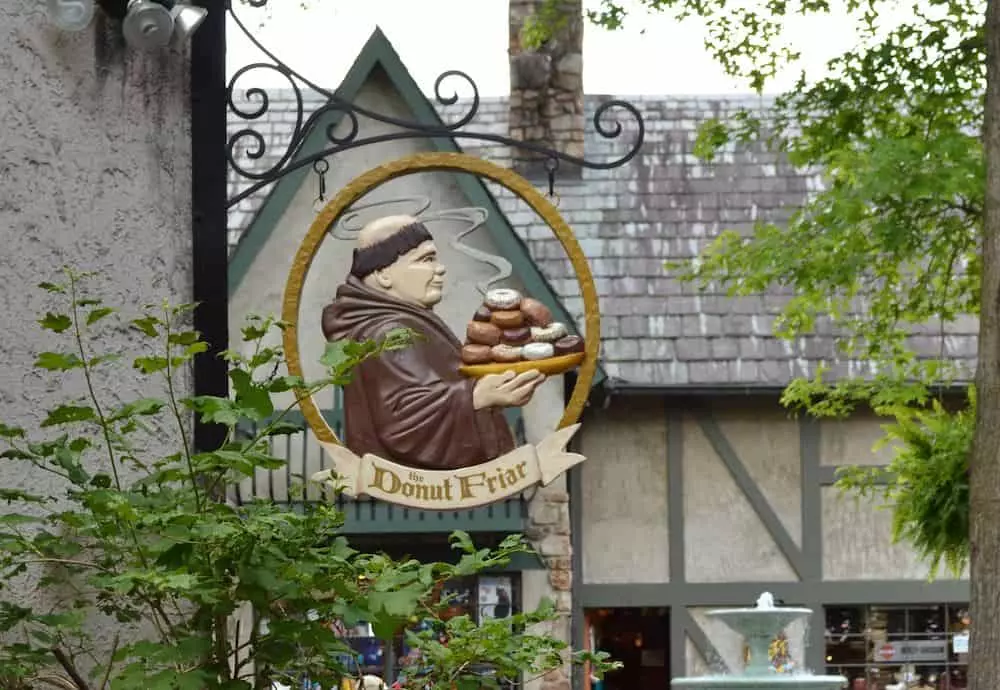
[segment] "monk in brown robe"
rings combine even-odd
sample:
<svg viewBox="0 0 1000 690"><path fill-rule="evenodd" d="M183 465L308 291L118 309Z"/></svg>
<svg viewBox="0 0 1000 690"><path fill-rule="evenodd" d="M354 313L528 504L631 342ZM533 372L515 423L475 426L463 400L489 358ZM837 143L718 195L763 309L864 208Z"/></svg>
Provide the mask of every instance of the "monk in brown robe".
<svg viewBox="0 0 1000 690"><path fill-rule="evenodd" d="M432 309L441 300L446 270L439 260L434 240L424 225L411 216L391 216L372 221L360 231L349 277L338 289L335 300L323 310L322 327L326 340L379 340L393 329L408 328L424 336L411 346L362 362L344 391L345 417L345 446L357 455L369 453L410 467L428 469L452 469L477 465L514 449L514 439L501 408L526 405L545 377L537 371L488 375L477 380L459 374L461 343Z"/></svg>

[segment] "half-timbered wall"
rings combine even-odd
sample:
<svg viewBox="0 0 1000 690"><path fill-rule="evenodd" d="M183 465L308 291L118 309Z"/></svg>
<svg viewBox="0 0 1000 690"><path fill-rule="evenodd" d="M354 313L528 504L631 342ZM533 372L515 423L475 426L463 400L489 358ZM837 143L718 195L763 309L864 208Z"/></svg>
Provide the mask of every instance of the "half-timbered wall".
<svg viewBox="0 0 1000 690"><path fill-rule="evenodd" d="M838 466L887 463L892 448L872 449L881 434L881 420L865 414L840 422L791 417L773 397L663 399L651 396L616 397L603 409L592 409L584 426L581 450L590 459L574 473L571 484L575 555L581 575L575 603L578 609L602 607L663 606L671 607L671 671L673 676L738 664L741 644L727 629L705 617L705 612L716 606L751 605L762 591L770 591L787 604L806 605L815 610L804 647L792 630L793 654L811 668L823 668L823 607L834 604L960 602L968 600L967 580L927 581L928 569L905 544L891 544L890 513L873 501L857 501L833 487Z"/></svg>

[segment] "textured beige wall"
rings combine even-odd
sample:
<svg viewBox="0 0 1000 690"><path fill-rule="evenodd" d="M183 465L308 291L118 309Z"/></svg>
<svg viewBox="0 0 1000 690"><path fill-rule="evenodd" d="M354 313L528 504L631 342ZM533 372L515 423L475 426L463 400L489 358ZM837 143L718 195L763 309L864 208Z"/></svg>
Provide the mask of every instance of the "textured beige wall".
<svg viewBox="0 0 1000 690"><path fill-rule="evenodd" d="M794 572L696 421L688 416L684 422L684 471L685 554L687 580L694 582L769 581L796 580ZM726 432L726 425L733 431L752 431L754 423L763 427L767 447L774 451L772 470L767 472L761 467L761 474L773 479L772 487L786 481L779 476L785 471L795 474L790 454L797 465L798 436L788 434L788 428L775 418L757 422L759 411L746 421L739 420L739 412L718 411L716 416L733 449L746 465L751 464L743 458L750 446L761 441L759 432L753 431L747 439ZM801 494L796 486L789 489L793 497Z"/></svg>
<svg viewBox="0 0 1000 690"><path fill-rule="evenodd" d="M616 399L609 409L588 414L582 429L582 452L589 459L582 465L583 509L582 559L584 583L665 582L669 580L667 500L666 418L661 404L655 398Z"/></svg>
<svg viewBox="0 0 1000 690"><path fill-rule="evenodd" d="M55 382L32 369L35 353L53 347L53 337L40 329L34 320L57 303L33 287L41 281L58 278L57 270L65 264L99 274L93 285L107 300L134 314L145 303L191 301L190 197L191 193L189 105L186 58L179 54L146 55L125 50L118 34L99 20L79 34L65 34L52 27L39 0L4 0L0 5L0 221L0 367L0 420L32 429L38 426L48 408L69 396L83 395L84 385L78 376ZM113 376L97 376L97 387L108 394L104 401L160 394L160 384L146 385L133 376L126 362ZM5 486L38 492L63 491L49 476L26 472L22 465L5 465ZM129 356L136 340L123 328L108 334L103 346ZM26 604L43 604L41 596L29 585L15 594ZM150 448L153 453L165 452L174 432L163 430L163 447Z"/></svg>
<svg viewBox="0 0 1000 690"><path fill-rule="evenodd" d="M835 487L823 487L822 493L823 535L823 578L829 580L862 580L927 579L929 572L926 563L919 559L912 549L905 543L893 544L891 537L891 511L884 508L884 502L875 498L859 499L841 494Z"/></svg>
<svg viewBox="0 0 1000 690"><path fill-rule="evenodd" d="M821 456L821 465L831 466L842 465L876 465L887 464L892 460L893 446L885 446L875 449L876 444L885 435L881 427L887 421L883 418L879 418L870 413L860 413L856 416L845 420L824 420L822 424L820 450Z"/></svg>

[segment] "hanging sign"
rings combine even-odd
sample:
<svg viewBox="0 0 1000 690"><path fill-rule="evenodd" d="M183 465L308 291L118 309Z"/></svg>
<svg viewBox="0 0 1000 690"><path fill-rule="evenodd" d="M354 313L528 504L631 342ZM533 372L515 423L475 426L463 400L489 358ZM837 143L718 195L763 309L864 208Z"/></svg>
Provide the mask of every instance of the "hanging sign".
<svg viewBox="0 0 1000 690"><path fill-rule="evenodd" d="M286 286L283 311L285 348L290 374L303 377L299 324L303 318L321 321L326 342L377 341L403 329L416 337L407 345L362 362L343 391L345 433L339 439L321 413L316 401L303 391L300 409L334 466L312 476L352 496L368 495L398 505L433 510L467 509L499 501L538 484L546 485L585 458L566 449L576 431L597 367L600 333L597 294L587 261L572 232L553 205L525 179L510 170L464 154L428 153L412 155L369 171L346 186L316 217L295 257ZM350 232L352 262L346 276L327 276L328 268L314 261L326 241L343 243L344 233L330 232L348 217L357 222L361 210L379 206L357 204L366 194L391 180L418 173L439 171L471 174L501 184L520 198L544 220L562 246L573 269L583 301L585 333L578 337L570 324L555 323L551 310L535 297L506 282L510 277L509 262L456 240L485 224L486 209L446 209L437 213L371 217ZM517 445L503 409L527 406L545 378L577 370L576 384L556 430L536 444ZM436 229L433 219L468 220L466 228L451 239L453 247L479 262L508 269L476 285L449 285L449 272L440 257L439 244L447 240ZM469 317L464 333L455 334L435 311L449 289L465 295L474 288L480 292L479 305ZM333 298L319 314L303 311L303 290L307 275L315 266Z"/></svg>

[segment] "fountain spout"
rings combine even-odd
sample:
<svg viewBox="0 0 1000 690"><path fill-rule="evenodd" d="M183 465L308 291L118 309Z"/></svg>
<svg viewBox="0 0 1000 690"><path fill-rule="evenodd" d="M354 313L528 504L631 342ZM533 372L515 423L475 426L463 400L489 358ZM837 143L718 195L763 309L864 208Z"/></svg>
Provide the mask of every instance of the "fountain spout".
<svg viewBox="0 0 1000 690"><path fill-rule="evenodd" d="M758 598L756 602L756 609L769 610L776 608L773 595L769 592L763 592Z"/></svg>

